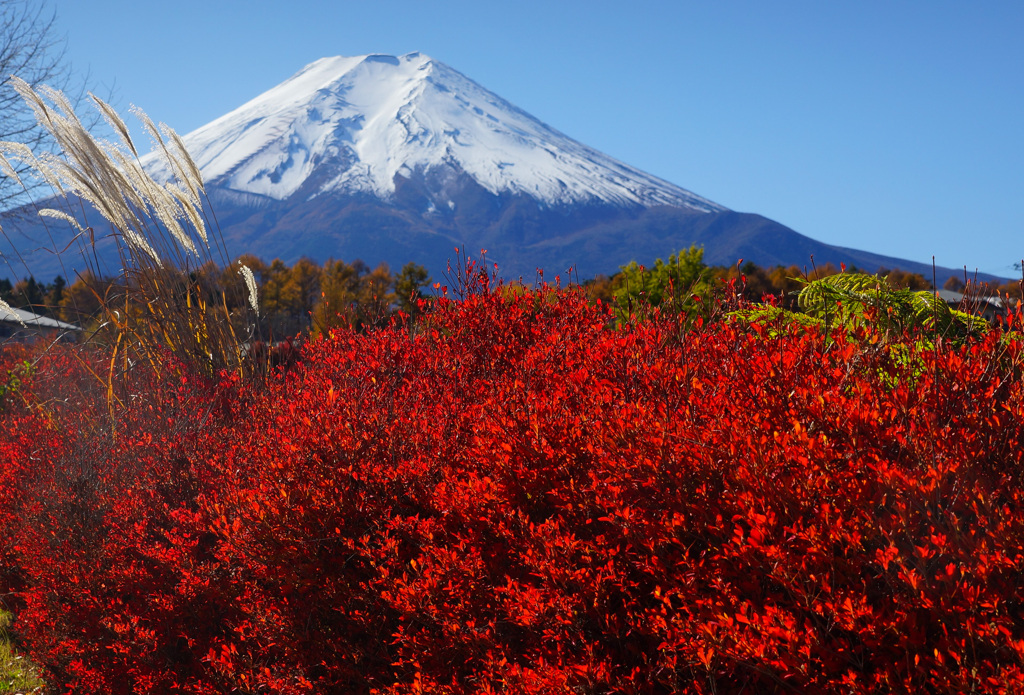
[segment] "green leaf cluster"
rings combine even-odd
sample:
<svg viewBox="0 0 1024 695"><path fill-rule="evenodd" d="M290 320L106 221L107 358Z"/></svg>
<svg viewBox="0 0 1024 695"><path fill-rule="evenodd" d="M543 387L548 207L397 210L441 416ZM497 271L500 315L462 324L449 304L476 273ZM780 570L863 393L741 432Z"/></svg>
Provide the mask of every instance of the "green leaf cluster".
<svg viewBox="0 0 1024 695"><path fill-rule="evenodd" d="M16 364L14 368L8 371L6 376L6 380L0 382L0 411L4 408L7 402L19 394L24 380L30 378L34 371L34 367L29 361L25 360Z"/></svg>
<svg viewBox="0 0 1024 695"><path fill-rule="evenodd" d="M689 249L670 256L667 262L657 259L653 267L645 267L634 262L622 267L613 296L621 319L643 307L670 308L678 313L693 309L698 297L708 294L710 285L710 274L708 266L703 262L703 249L692 245Z"/></svg>
<svg viewBox="0 0 1024 695"><path fill-rule="evenodd" d="M934 335L957 339L985 332L988 326L984 319L953 309L933 291L916 291L892 287L879 276L855 273L843 273L805 282L798 296L798 305L803 313L822 322L827 327L837 326L850 329L867 321L887 335L902 335L908 332L926 331Z"/></svg>

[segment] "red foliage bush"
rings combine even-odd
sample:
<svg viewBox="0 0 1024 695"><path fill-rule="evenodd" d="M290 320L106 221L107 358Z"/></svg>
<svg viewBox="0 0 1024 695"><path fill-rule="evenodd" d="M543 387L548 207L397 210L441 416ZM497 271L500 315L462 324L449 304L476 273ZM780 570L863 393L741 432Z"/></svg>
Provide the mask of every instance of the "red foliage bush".
<svg viewBox="0 0 1024 695"><path fill-rule="evenodd" d="M193 570L212 554L213 535L197 533L198 495L212 479L201 452L208 450L203 425L219 431L226 407L215 388L182 374L180 367L168 363L160 377L138 368L113 392L112 408L99 376L116 365L80 350L51 351L40 357L27 388L32 395L5 419L5 435L0 442L0 482L6 482L10 502L2 535L11 542L6 576L17 579L11 604L17 615L17 629L31 655L46 669L50 686L57 690L63 685L76 692L171 692L171 685L191 683L200 661L191 659L190 644L219 634L218 601L203 602L214 590Z"/></svg>
<svg viewBox="0 0 1024 695"><path fill-rule="evenodd" d="M1024 689L1024 626L1018 589L1024 568L1022 344L997 332L959 348L906 343L891 351L866 329L853 340L793 327L721 322L680 333L676 321L660 317L615 330L606 311L571 291L545 290L515 296L498 290L435 303L425 320L364 335L341 331L307 345L299 363L261 389L203 382L179 366L154 376L137 369L113 408L69 352L40 365L31 387L37 399L8 414L0 444L1 558L17 611L17 628L54 687L76 692L468 693L473 692L1017 692ZM74 376L81 401L66 407L49 400Z"/></svg>

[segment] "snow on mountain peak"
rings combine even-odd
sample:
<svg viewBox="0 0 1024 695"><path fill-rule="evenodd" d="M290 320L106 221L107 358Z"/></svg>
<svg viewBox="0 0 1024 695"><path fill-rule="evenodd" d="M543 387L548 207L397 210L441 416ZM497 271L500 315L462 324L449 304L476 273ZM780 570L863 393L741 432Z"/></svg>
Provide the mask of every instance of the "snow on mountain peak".
<svg viewBox="0 0 1024 695"><path fill-rule="evenodd" d="M280 200L300 193L307 198L329 192L364 193L388 200L395 192L396 179L439 170L462 170L492 194L528 195L550 205L603 201L618 205L671 205L716 212L724 208L674 185L619 162L556 131L446 65L418 52L397 57L375 54L352 57L330 57L314 61L287 80L231 112L183 137L205 180L217 186Z"/></svg>

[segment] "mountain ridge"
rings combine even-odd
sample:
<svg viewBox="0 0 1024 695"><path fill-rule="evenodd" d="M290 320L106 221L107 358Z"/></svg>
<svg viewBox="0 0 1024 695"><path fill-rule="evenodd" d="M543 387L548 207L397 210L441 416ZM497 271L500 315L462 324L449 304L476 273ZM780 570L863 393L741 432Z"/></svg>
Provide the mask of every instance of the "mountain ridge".
<svg viewBox="0 0 1024 695"><path fill-rule="evenodd" d="M550 277L573 268L581 278L612 273L632 260L648 263L694 245L703 247L708 264L731 265L742 259L764 266L845 263L872 272L884 266L932 276L932 265L817 242L761 215L734 211L678 186L616 160L557 131L452 68L421 53L401 55L338 56L314 61L286 80L182 138L205 179L207 193L230 256L246 253L291 263L306 255L319 262L334 258L400 266L415 261L439 277L460 248L474 256L485 248L503 277L532 279L540 268ZM64 268L48 249L21 251L32 273L44 277ZM22 233L41 240L52 236L54 248L64 248L74 232L40 227ZM157 180L170 180L169 170L153 153L142 158L147 169ZM106 270L118 271L116 248L110 245L98 253ZM963 271L939 266L934 271L939 283ZM1002 279L979 273L981 279Z"/></svg>

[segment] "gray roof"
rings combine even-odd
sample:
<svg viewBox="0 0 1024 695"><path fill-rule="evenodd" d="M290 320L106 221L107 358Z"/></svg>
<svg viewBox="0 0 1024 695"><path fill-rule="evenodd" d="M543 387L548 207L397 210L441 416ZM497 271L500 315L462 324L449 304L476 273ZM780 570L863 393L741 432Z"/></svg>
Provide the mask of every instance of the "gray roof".
<svg viewBox="0 0 1024 695"><path fill-rule="evenodd" d="M958 304L964 299L965 295L959 292L943 289L936 292L941 299L950 304ZM1003 308L1003 301L998 297L993 297L972 295L967 299L971 302L979 303L982 302L986 303L997 309Z"/></svg>
<svg viewBox="0 0 1024 695"><path fill-rule="evenodd" d="M78 331L82 329L76 325L64 322L51 318L43 316L21 309L12 308L10 309L0 306L0 323L14 323L26 326L32 328L45 328L63 330Z"/></svg>

